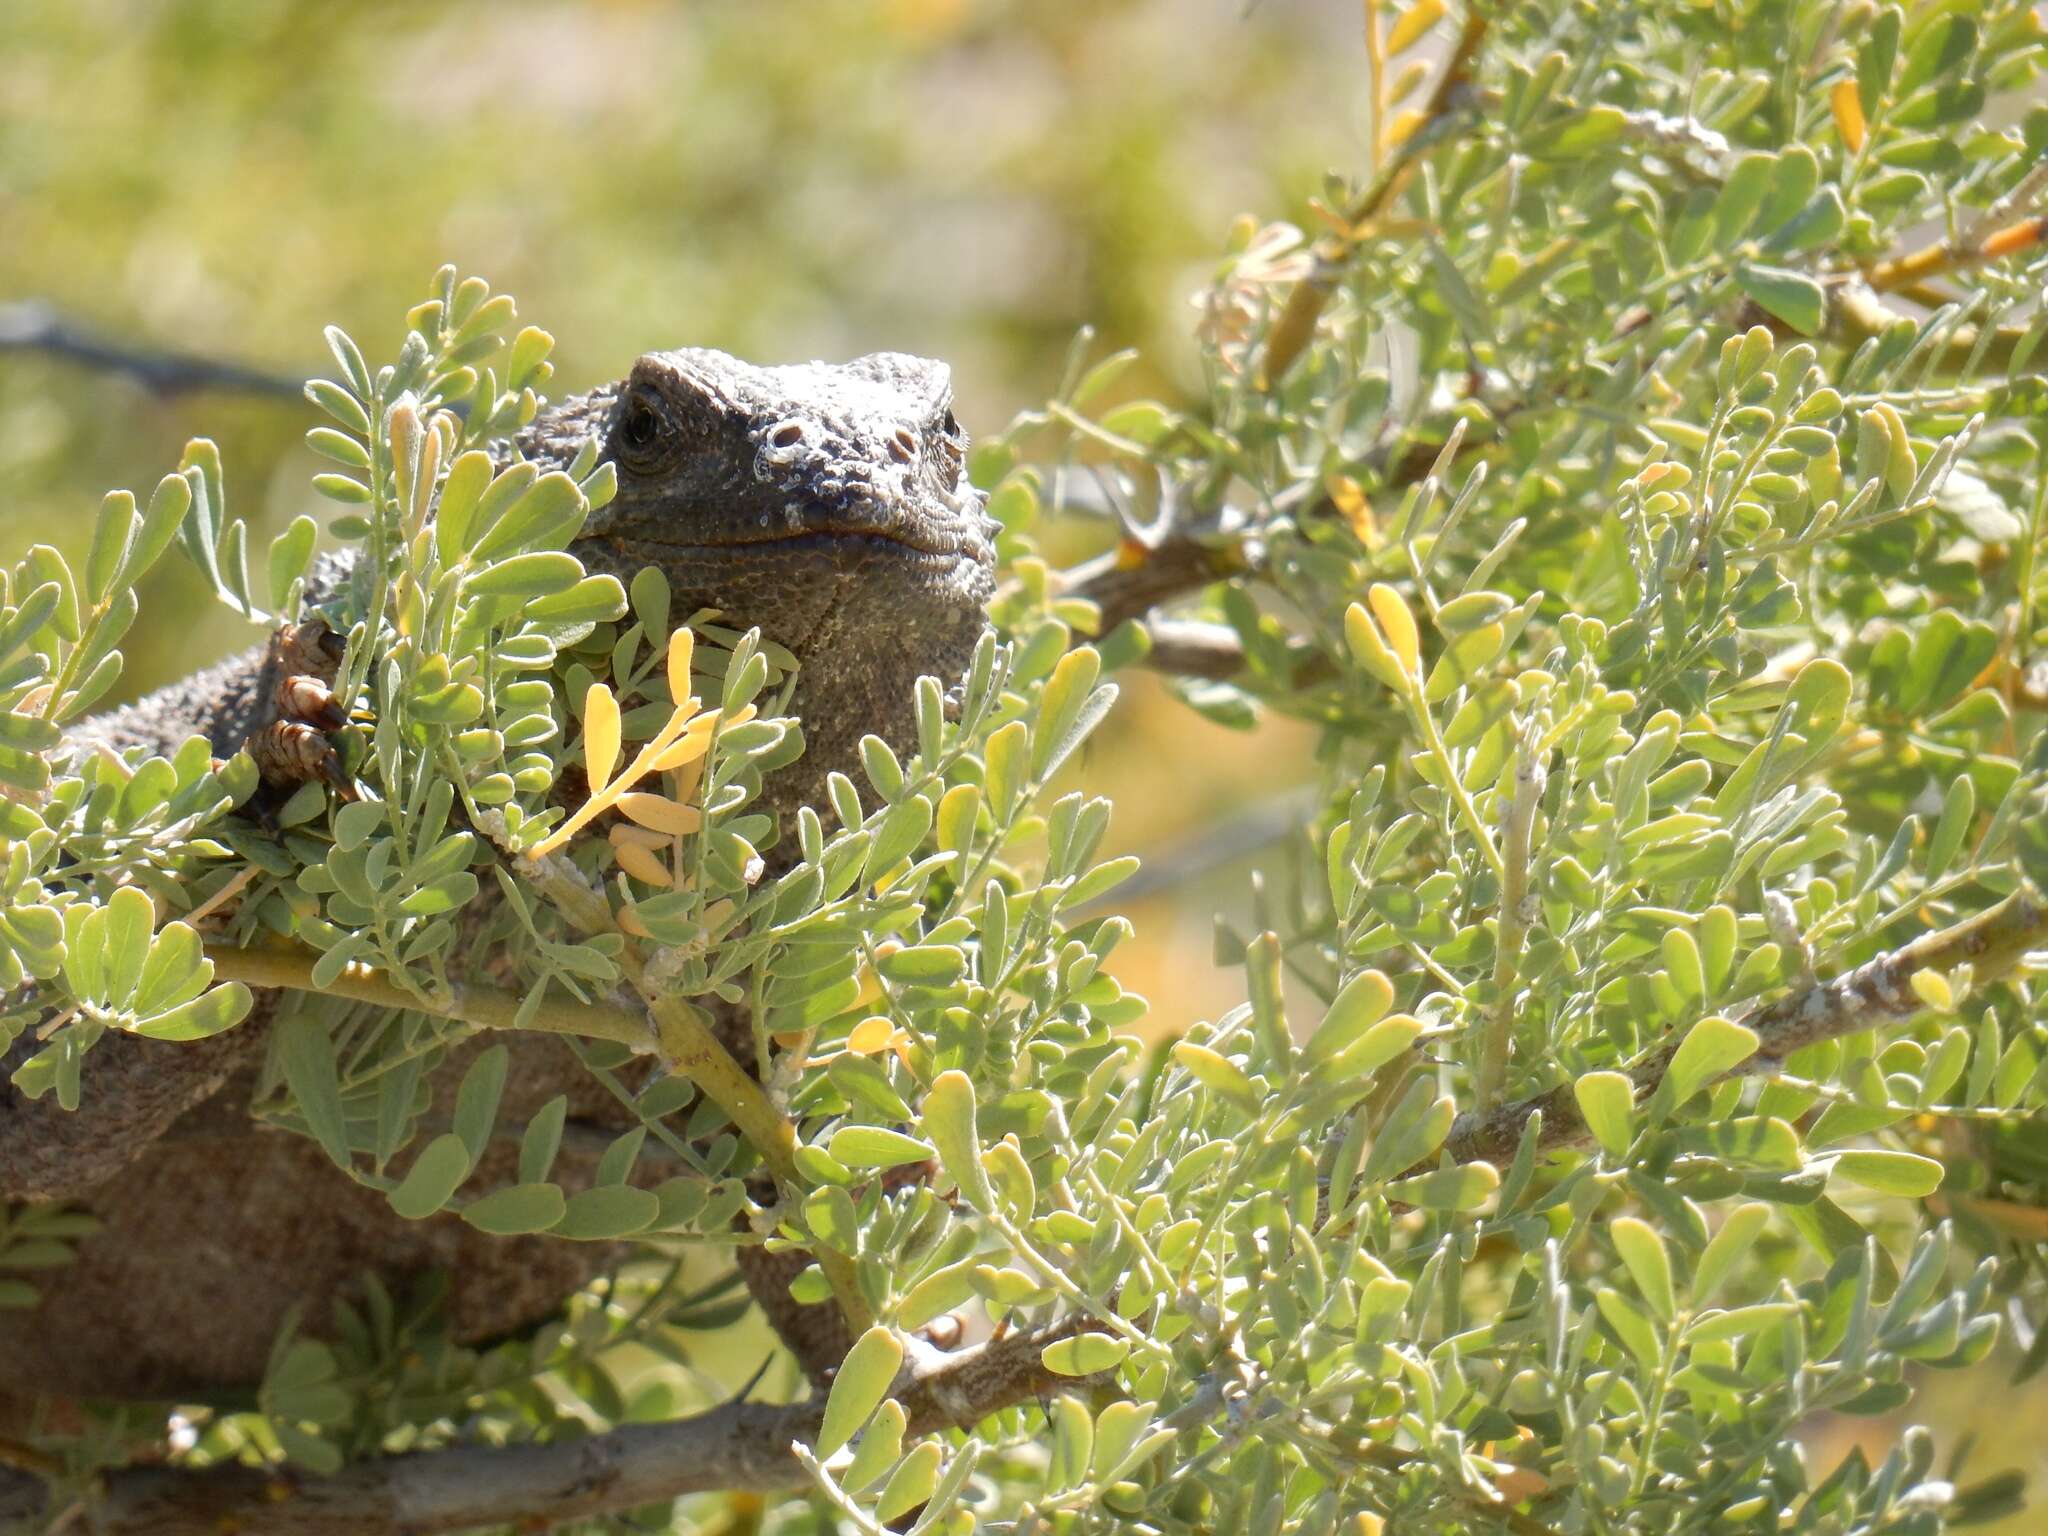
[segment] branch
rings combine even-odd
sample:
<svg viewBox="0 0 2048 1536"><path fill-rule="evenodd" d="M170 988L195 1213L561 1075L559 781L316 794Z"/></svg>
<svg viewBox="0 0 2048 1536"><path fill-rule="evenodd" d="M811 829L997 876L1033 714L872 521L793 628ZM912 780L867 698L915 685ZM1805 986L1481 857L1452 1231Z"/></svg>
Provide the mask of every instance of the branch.
<svg viewBox="0 0 2048 1536"><path fill-rule="evenodd" d="M1062 572L1062 595L1084 598L1095 603L1101 612L1100 632L1106 635L1128 620L1140 618L1156 604L1253 569L1257 554L1237 539L1206 540L1189 534L1175 533L1150 550L1131 541Z"/></svg>
<svg viewBox="0 0 2048 1536"><path fill-rule="evenodd" d="M325 985L315 982L312 970L320 957L310 951L291 949L248 949L210 943L204 948L218 978L260 987L300 991L348 998L354 1001L459 1020L485 1029L524 1029L616 1041L647 1053L655 1048L654 1032L645 1013L599 999L542 1006L529 1018L520 1018L526 995L488 986L452 983L444 998L425 998L394 983L375 970L353 965Z"/></svg>
<svg viewBox="0 0 2048 1536"><path fill-rule="evenodd" d="M139 1466L109 1473L87 1527L97 1536L216 1536L235 1529L275 1536L344 1536L369 1530L419 1536L504 1524L532 1532L703 1491L781 1491L804 1485L805 1473L789 1451L793 1442L814 1443L824 1404L817 1398L788 1407L734 1401L692 1418L661 1424L626 1426L579 1440L506 1446L474 1445L360 1462L329 1478L304 1478L284 1470L233 1466L194 1471ZM1039 1359L1044 1346L1079 1330L1081 1319L1070 1319L939 1357L894 1395L907 1411L911 1436L968 1427L1007 1407L1077 1385L1046 1370ZM40 1484L17 1477L0 1479L0 1527L35 1518L45 1502Z"/></svg>
<svg viewBox="0 0 2048 1536"><path fill-rule="evenodd" d="M634 940L617 928L609 902L559 855L521 855L516 862L521 876L539 888L573 926L587 933L618 934L622 944L616 962L649 1007L667 1069L688 1076L705 1096L724 1110L785 1191L804 1187L793 1160L798 1141L793 1124L773 1106L760 1086L726 1051L695 1004L669 992L643 959ZM813 1255L833 1292L851 1336L857 1337L872 1324L872 1311L860 1289L854 1263L847 1255L822 1247ZM787 1337L788 1296L756 1296L779 1335ZM485 824L483 830L502 846L502 825Z"/></svg>
<svg viewBox="0 0 2048 1536"><path fill-rule="evenodd" d="M296 401L303 398L303 381L237 363L189 354L136 347L109 339L64 319L40 300L0 305L0 350L39 351L86 366L129 376L153 393L166 397L202 390L228 391Z"/></svg>
<svg viewBox="0 0 2048 1536"><path fill-rule="evenodd" d="M1422 112L1422 119L1400 143L1365 195L1346 213L1344 232L1327 237L1315 246L1313 269L1295 285L1279 318L1270 329L1258 371L1259 386L1269 388L1285 375L1304 349L1353 249L1373 232L1371 227L1399 192L1418 153L1437 139L1453 108L1461 104L1488 22L1476 7L1468 11L1461 34Z"/></svg>
<svg viewBox="0 0 2048 1536"><path fill-rule="evenodd" d="M2048 909L2017 893L1981 913L1878 956L1833 980L1815 983L1752 1009L1738 1021L1758 1035L1758 1050L1728 1075L1749 1076L1777 1070L1788 1056L1806 1046L1885 1023L1907 1020L1927 1007L1911 985L1911 977L1923 968L1946 972L1968 965L1976 986L1994 980L2015 965L2029 950L2048 944ZM1539 1096L1484 1113L1466 1112L1454 1124L1443 1150L1457 1163L1483 1159L1500 1165L1513 1158L1531 1114L1542 1112L1539 1150L1582 1145L1592 1138L1568 1081ZM1679 1043L1673 1039L1631 1070L1639 1099L1654 1091L1668 1070Z"/></svg>

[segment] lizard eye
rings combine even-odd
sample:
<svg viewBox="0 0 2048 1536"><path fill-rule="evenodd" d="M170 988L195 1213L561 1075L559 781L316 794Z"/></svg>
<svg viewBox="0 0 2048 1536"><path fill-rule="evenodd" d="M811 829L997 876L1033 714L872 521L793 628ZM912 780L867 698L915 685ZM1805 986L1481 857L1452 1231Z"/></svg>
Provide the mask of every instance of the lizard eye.
<svg viewBox="0 0 2048 1536"><path fill-rule="evenodd" d="M615 431L615 443L618 454L630 464L644 465L660 458L665 449L669 426L660 412L642 395L636 393L623 404Z"/></svg>
<svg viewBox="0 0 2048 1536"><path fill-rule="evenodd" d="M944 412L939 422L938 457L957 480L964 466L964 434L950 406Z"/></svg>

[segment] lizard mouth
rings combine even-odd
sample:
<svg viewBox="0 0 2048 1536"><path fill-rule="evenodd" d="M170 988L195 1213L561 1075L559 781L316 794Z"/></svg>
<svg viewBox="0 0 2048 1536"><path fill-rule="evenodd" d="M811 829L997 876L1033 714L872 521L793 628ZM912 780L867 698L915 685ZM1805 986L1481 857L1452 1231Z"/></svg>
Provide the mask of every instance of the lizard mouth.
<svg viewBox="0 0 2048 1536"><path fill-rule="evenodd" d="M679 553L722 551L745 548L775 548L798 552L884 546L889 554L937 567L965 563L987 566L994 553L986 539L965 531L828 524L822 527L735 530L718 537L684 539L636 532L617 536L615 542L626 551L652 549Z"/></svg>
<svg viewBox="0 0 2048 1536"><path fill-rule="evenodd" d="M980 559L980 552L963 539L949 541L931 536L920 537L897 531L866 528L840 529L794 530L702 540L679 540L642 536L622 537L617 541L624 547L681 551L768 547L815 549L851 544L882 544L908 553L942 560L966 556Z"/></svg>

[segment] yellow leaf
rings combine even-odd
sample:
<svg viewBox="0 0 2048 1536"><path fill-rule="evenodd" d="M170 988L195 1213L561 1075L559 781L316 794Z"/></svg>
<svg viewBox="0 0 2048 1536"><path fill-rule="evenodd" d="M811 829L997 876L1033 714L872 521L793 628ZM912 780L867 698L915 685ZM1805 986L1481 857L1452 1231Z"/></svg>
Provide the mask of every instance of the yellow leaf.
<svg viewBox="0 0 2048 1536"><path fill-rule="evenodd" d="M894 1035L894 1026L888 1018L874 1014L858 1023L848 1036L847 1050L860 1055L873 1055L888 1047Z"/></svg>
<svg viewBox="0 0 2048 1536"><path fill-rule="evenodd" d="M855 1006L871 1005L881 1000L884 994L879 976L872 965L863 963L858 972L859 991L854 1001ZM877 954L895 953L895 948L901 948L900 943L886 941L876 946Z"/></svg>
<svg viewBox="0 0 2048 1536"><path fill-rule="evenodd" d="M1327 478L1326 489L1333 504L1344 518L1359 541L1369 551L1376 551L1381 547L1382 541L1371 505L1359 483L1351 477L1333 473Z"/></svg>
<svg viewBox="0 0 2048 1536"><path fill-rule="evenodd" d="M613 826L608 833L608 840L615 846L631 843L650 849L664 848L672 840L663 834L638 826L620 823Z"/></svg>
<svg viewBox="0 0 2048 1536"><path fill-rule="evenodd" d="M584 714L584 752L587 776L592 792L599 790L609 781L618 758L621 739L620 711L615 697L607 686L601 683L592 683L586 695Z"/></svg>
<svg viewBox="0 0 2048 1536"><path fill-rule="evenodd" d="M1397 19L1387 37L1386 54L1390 58L1398 55L1419 41L1442 16L1445 9L1443 0L1419 0Z"/></svg>
<svg viewBox="0 0 2048 1536"><path fill-rule="evenodd" d="M1395 115L1390 124L1386 137L1389 148L1400 145L1419 128L1426 119L1426 113L1415 109L1404 109Z"/></svg>
<svg viewBox="0 0 2048 1536"><path fill-rule="evenodd" d="M614 856L620 867L633 877L646 883L665 888L674 885L673 877L667 867L652 851L634 842L615 842L613 846Z"/></svg>
<svg viewBox="0 0 2048 1536"><path fill-rule="evenodd" d="M1984 239L1979 247L1986 260L1997 260L2048 240L2048 216L2035 216L2007 226Z"/></svg>
<svg viewBox="0 0 2048 1536"><path fill-rule="evenodd" d="M1867 126L1861 103L1858 82L1853 78L1846 78L1836 83L1831 92L1831 107L1838 134L1844 145L1853 153L1861 151L1865 140Z"/></svg>
<svg viewBox="0 0 2048 1536"><path fill-rule="evenodd" d="M686 626L680 626L669 637L667 656L667 676L672 699L679 704L690 697L690 679L694 640L692 631Z"/></svg>
<svg viewBox="0 0 2048 1536"><path fill-rule="evenodd" d="M697 798L704 767L704 760L701 756L674 773L671 782L670 798L682 803L693 803Z"/></svg>
<svg viewBox="0 0 2048 1536"><path fill-rule="evenodd" d="M702 732L686 731L681 738L658 754L650 766L655 771L671 771L702 758L710 745L710 734L708 730Z"/></svg>
<svg viewBox="0 0 2048 1536"><path fill-rule="evenodd" d="M620 796L617 803L619 810L640 826L673 836L682 836L697 831L703 819L698 808L680 804L664 796L648 793L627 793Z"/></svg>
<svg viewBox="0 0 2048 1536"><path fill-rule="evenodd" d="M1419 671L1419 633L1414 619L1404 600L1395 589L1384 583L1375 583L1368 593L1368 602L1390 648L1406 673L1413 675Z"/></svg>
<svg viewBox="0 0 2048 1536"><path fill-rule="evenodd" d="M1396 105L1410 96L1429 74L1429 64L1422 60L1415 60L1405 66L1389 87L1386 98L1388 103Z"/></svg>

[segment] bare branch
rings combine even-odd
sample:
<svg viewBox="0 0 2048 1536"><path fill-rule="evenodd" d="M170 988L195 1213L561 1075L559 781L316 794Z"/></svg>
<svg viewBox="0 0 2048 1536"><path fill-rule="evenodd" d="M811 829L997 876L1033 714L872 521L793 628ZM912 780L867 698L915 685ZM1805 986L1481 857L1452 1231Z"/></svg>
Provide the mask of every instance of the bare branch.
<svg viewBox="0 0 2048 1536"><path fill-rule="evenodd" d="M37 351L86 366L129 376L157 395L168 397L195 391L235 392L296 401L303 397L303 380L225 360L136 346L110 339L65 319L43 301L28 301L0 305L0 350Z"/></svg>
<svg viewBox="0 0 2048 1536"><path fill-rule="evenodd" d="M1126 620L1139 618L1157 604L1253 568L1253 558L1238 540L1212 541L1175 533L1150 550L1127 543L1064 572L1063 594L1090 599L1101 609L1101 632L1107 634Z"/></svg>
<svg viewBox="0 0 2048 1536"><path fill-rule="evenodd" d="M803 1485L804 1473L790 1452L792 1442L814 1442L824 1403L815 1398L790 1407L734 1402L702 1415L665 1424L627 1426L580 1440L506 1446L476 1445L362 1462L326 1479L237 1466L195 1471L140 1466L110 1473L83 1526L97 1536L217 1536L225 1530L261 1531L266 1536L351 1536L370 1531L416 1536L508 1523L528 1532L704 1491L778 1491ZM913 1435L971 1425L1006 1407L1076 1384L1046 1370L1039 1359L1044 1346L1079 1329L1080 1319L1068 1320L939 1357L898 1393ZM31 1478L0 1476L0 1527L36 1518L45 1503L41 1485Z"/></svg>
<svg viewBox="0 0 2048 1536"><path fill-rule="evenodd" d="M1227 626L1194 620L1154 618L1145 624L1151 645L1141 665L1163 674L1217 680L1229 679L1243 669L1247 657L1235 632Z"/></svg>
<svg viewBox="0 0 2048 1536"><path fill-rule="evenodd" d="M1833 980L1816 982L1748 1012L1738 1021L1758 1035L1758 1048L1732 1075L1757 1075L1778 1069L1789 1055L1806 1046L1881 1024L1909 1019L1927 1006L1910 984L1915 973L1926 968L1947 973L1967 964L1977 986L1998 978L2031 949L2048 945L2048 909L2017 893L1981 913L1878 956ZM1513 1158L1530 1115L1541 1110L1540 1149L1582 1145L1591 1138L1569 1081L1539 1096L1480 1114L1468 1112L1455 1121L1444 1148L1456 1163L1484 1159L1498 1164ZM1675 1039L1632 1069L1638 1098L1651 1094L1667 1073L1679 1042Z"/></svg>

